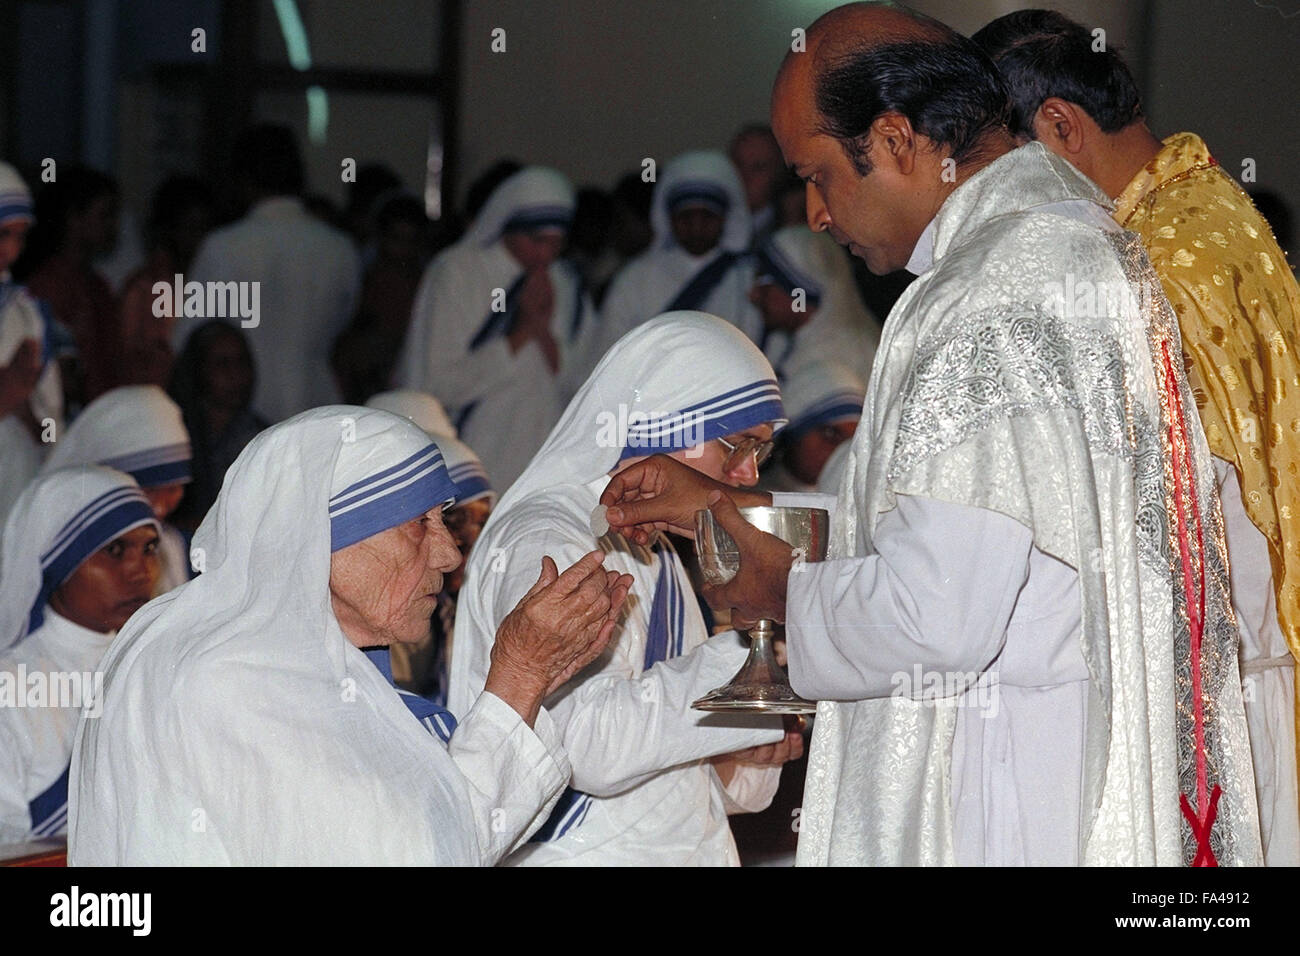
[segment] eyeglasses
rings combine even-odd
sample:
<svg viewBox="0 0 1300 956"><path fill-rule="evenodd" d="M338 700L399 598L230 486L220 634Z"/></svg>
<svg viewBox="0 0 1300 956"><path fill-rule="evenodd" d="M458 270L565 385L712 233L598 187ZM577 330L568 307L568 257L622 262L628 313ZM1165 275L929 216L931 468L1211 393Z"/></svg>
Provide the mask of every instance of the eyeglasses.
<svg viewBox="0 0 1300 956"><path fill-rule="evenodd" d="M730 472L742 466L749 457L753 457L755 469L759 469L770 456L774 447L774 441L748 437L735 444L730 443L724 438L720 437L716 439L727 450L728 454L723 467L723 472Z"/></svg>

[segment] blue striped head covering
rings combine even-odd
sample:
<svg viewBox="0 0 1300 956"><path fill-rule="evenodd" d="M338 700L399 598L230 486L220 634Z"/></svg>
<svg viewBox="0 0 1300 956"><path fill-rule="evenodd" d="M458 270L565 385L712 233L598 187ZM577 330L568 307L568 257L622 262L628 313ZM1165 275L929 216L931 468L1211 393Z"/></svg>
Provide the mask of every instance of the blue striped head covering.
<svg viewBox="0 0 1300 956"><path fill-rule="evenodd" d="M458 488L456 503L461 504L484 498L495 500L496 494L478 455L458 437L456 430L438 399L427 393L412 389L402 389L378 394L367 401L367 407L385 410L408 419L425 431L440 446L449 475Z"/></svg>
<svg viewBox="0 0 1300 956"><path fill-rule="evenodd" d="M793 295L798 288L804 291L806 305L811 308L819 307L825 291L823 283L793 260L772 235L756 250L756 279L759 283L766 281L776 284L788 295Z"/></svg>
<svg viewBox="0 0 1300 956"><path fill-rule="evenodd" d="M676 182L667 193L666 202L670 216L684 209L693 208L703 208L712 212L721 217L725 217L730 203L728 195L721 185L705 180L688 180Z"/></svg>
<svg viewBox="0 0 1300 956"><path fill-rule="evenodd" d="M753 227L752 218L747 205L743 185L734 166L724 153L714 150L698 150L677 155L660 170L651 205L651 226L655 236L654 247L669 250L677 245L670 222L673 212L693 204L710 208L724 218L724 224L718 247L724 251L739 254L744 253L750 246Z"/></svg>
<svg viewBox="0 0 1300 956"><path fill-rule="evenodd" d="M337 462L329 500L331 553L413 519L440 505L449 505L457 499L458 490L447 469L440 448L413 424L390 413L372 410L364 421L371 433L344 444Z"/></svg>
<svg viewBox="0 0 1300 956"><path fill-rule="evenodd" d="M791 440L810 428L844 421L858 422L861 417L866 395L866 386L851 368L842 363L818 360L797 367L785 382L784 393L791 419L784 436Z"/></svg>
<svg viewBox="0 0 1300 956"><path fill-rule="evenodd" d="M192 448L179 406L156 385L119 387L106 392L87 406L62 436L56 436L55 446L45 466L45 470L84 464L100 464L127 472L143 489L190 482L192 478Z"/></svg>
<svg viewBox="0 0 1300 956"><path fill-rule="evenodd" d="M0 223L16 220L34 221L33 203L29 188L13 166L0 161Z"/></svg>
<svg viewBox="0 0 1300 956"><path fill-rule="evenodd" d="M574 188L565 176L554 169L530 165L503 181L491 195L467 231L463 240L481 247L490 246L509 231L567 230L571 222L575 206Z"/></svg>
<svg viewBox="0 0 1300 956"><path fill-rule="evenodd" d="M633 457L691 448L767 422L777 430L787 421L780 390L768 359L740 330L724 320L702 312L678 311L656 316L625 335L609 350L576 395L530 465L503 496L488 526L519 500L552 487L587 484L608 474L620 461Z"/></svg>
<svg viewBox="0 0 1300 956"><path fill-rule="evenodd" d="M0 576L0 650L12 645L42 626L49 597L93 554L129 530L146 525L159 527L147 498L130 476L106 467L84 466L59 469L39 476L20 495L5 525L3 543L3 572Z"/></svg>

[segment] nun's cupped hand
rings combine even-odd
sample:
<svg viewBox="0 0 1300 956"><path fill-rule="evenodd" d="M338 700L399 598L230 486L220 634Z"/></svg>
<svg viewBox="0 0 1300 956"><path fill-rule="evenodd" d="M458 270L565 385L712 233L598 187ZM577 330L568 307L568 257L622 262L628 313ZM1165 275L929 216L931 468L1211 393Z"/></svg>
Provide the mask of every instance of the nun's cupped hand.
<svg viewBox="0 0 1300 956"><path fill-rule="evenodd" d="M734 490L667 455L658 454L627 467L612 478L602 494L599 502L607 507L606 518L611 528L635 543L646 545L657 531L667 531L694 539L694 513L707 507L710 492Z"/></svg>
<svg viewBox="0 0 1300 956"><path fill-rule="evenodd" d="M531 727L544 698L604 652L633 580L631 576L603 569L604 553L593 550L561 574L550 557L543 557L540 577L498 628L485 688L511 705Z"/></svg>

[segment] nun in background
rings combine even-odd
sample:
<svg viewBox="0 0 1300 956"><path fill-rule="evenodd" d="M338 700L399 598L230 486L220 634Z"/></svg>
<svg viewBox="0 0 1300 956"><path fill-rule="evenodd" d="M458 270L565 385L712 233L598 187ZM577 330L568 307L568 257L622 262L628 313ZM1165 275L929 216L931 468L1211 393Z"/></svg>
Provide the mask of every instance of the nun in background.
<svg viewBox="0 0 1300 956"><path fill-rule="evenodd" d="M47 448L39 440L46 421L52 423L55 433L62 427L63 395L57 352L60 335L48 307L12 280L10 269L24 247L28 231L34 221L32 201L28 187L13 167L0 161L0 374L5 382L0 407L0 522L5 518L17 497L38 472Z"/></svg>
<svg viewBox="0 0 1300 956"><path fill-rule="evenodd" d="M101 703L94 675L111 640L129 617L151 598L158 574L158 524L147 499L129 475L104 467L75 467L43 474L26 488L6 522L0 578L0 845L58 836L66 831L69 763L77 724L84 708L93 715Z"/></svg>
<svg viewBox="0 0 1300 956"><path fill-rule="evenodd" d="M403 352L394 375L398 385L434 394L447 409L464 441L476 450L500 487L508 487L526 466L597 357L595 314L573 267L559 258L574 211L573 187L561 173L544 167L526 167L499 184L462 239L432 260L421 279Z"/></svg>
<svg viewBox="0 0 1300 956"><path fill-rule="evenodd" d="M758 341L784 383L800 366L813 361L832 361L847 364L863 382L868 382L880 338L880 325L864 305L853 278L850 263L842 249L828 235L813 232L801 225L779 229L757 250L756 279L750 297L762 314L762 330Z"/></svg>
<svg viewBox="0 0 1300 956"><path fill-rule="evenodd" d="M766 491L805 493L819 491L830 459L841 446L851 441L861 417L866 393L866 385L850 367L837 362L817 360L800 366L785 382L782 392L790 422L779 434L772 463L763 473L760 485Z"/></svg>
<svg viewBox="0 0 1300 956"><path fill-rule="evenodd" d="M760 318L747 297L754 276L746 253L751 241L752 224L744 190L734 165L719 151L694 151L677 156L662 169L653 197L650 217L655 239L649 249L629 262L614 278L602 306L602 340L606 350L633 329L660 313L681 310L696 310L725 318L757 343L761 330Z"/></svg>
<svg viewBox="0 0 1300 956"><path fill-rule="evenodd" d="M192 477L192 453L189 435L183 422L180 408L156 385L134 385L112 389L89 404L62 436L58 437L43 472L76 465L99 464L124 471L136 481L149 501L160 528L159 556L161 568L155 596L176 587L191 578L191 562L184 536L165 520L177 508Z"/></svg>
<svg viewBox="0 0 1300 956"><path fill-rule="evenodd" d="M328 406L301 414L258 435L233 465L216 505L194 537L207 565L203 574L146 606L121 633L106 656L103 715L81 723L72 760L69 860L74 865L194 864L489 865L544 821L569 776L569 764L541 700L604 649L631 580L601 569L599 552L587 555L561 575L549 558L539 562L541 573L498 632L488 683L456 726L442 710L392 687L387 646L425 637L442 578L460 559L440 515L456 494L437 446L414 424L390 413L352 406Z"/></svg>
<svg viewBox="0 0 1300 956"><path fill-rule="evenodd" d="M729 484L754 484L757 464L785 416L772 369L757 348L736 329L714 315L673 312L656 318L625 336L602 360L520 480L502 497L471 556L457 616L457 645L452 657L451 710L462 714L482 688L491 662L492 634L531 584L530 571L545 552L567 562L597 547L606 553L606 567L632 575L634 594L607 653L570 686L547 700L574 768L571 787L535 841L507 860L516 865L736 865L738 858L726 814L765 809L777 789L780 763L802 749L799 734L784 735L780 718L707 715L690 707L692 701L729 680L748 655L734 630L710 637L681 562L666 537L642 547L593 526L593 512L609 475L656 451L668 452L688 465Z"/></svg>
<svg viewBox="0 0 1300 956"><path fill-rule="evenodd" d="M440 447L450 477L457 487L456 503L444 511L444 523L454 539L462 558L458 568L446 575L432 618L429 638L413 644L394 644L390 650L394 681L399 687L428 698L441 706L446 706L457 602L469 556L491 512L497 496L477 454L455 436L455 431L440 403L431 395L413 390L395 390L374 396L366 405L405 417L425 431Z"/></svg>

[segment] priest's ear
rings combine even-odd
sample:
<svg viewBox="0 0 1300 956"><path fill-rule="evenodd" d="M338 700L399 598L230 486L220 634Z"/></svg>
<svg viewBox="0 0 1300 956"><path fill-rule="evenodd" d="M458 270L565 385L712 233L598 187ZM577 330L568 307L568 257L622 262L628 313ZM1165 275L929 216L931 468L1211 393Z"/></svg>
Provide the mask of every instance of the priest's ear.
<svg viewBox="0 0 1300 956"><path fill-rule="evenodd" d="M1096 125L1079 105L1057 97L1048 97L1040 106L1033 119L1033 137L1053 152L1065 156L1076 155L1082 151L1091 128L1097 129Z"/></svg>

